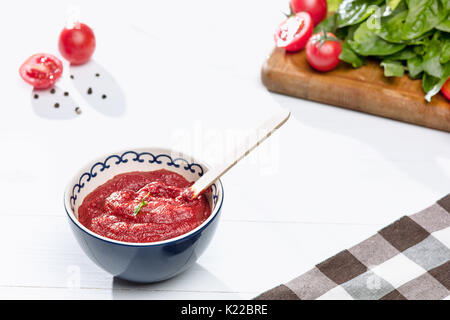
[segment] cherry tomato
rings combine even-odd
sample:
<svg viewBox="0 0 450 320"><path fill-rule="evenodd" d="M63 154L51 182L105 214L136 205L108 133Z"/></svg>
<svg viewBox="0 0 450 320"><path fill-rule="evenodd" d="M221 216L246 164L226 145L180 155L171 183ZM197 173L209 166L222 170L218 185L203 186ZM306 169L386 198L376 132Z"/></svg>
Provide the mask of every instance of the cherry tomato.
<svg viewBox="0 0 450 320"><path fill-rule="evenodd" d="M304 11L308 12L311 16L314 26L320 23L326 17L327 13L327 0L290 0L291 10L295 13L299 12Z"/></svg>
<svg viewBox="0 0 450 320"><path fill-rule="evenodd" d="M446 79L448 80L446 81L441 89L442 94L450 101L450 79Z"/></svg>
<svg viewBox="0 0 450 320"><path fill-rule="evenodd" d="M82 64L88 61L91 57L94 52L96 46L96 42L94 34L91 28L85 24L77 22L72 28L64 28L61 33L59 37L59 41L58 45L61 55L71 63L71 64L76 65Z"/></svg>
<svg viewBox="0 0 450 320"><path fill-rule="evenodd" d="M286 19L277 29L274 36L277 47L284 48L288 52L294 52L303 49L313 32L313 26L312 22L311 17L308 12L300 12Z"/></svg>
<svg viewBox="0 0 450 320"><path fill-rule="evenodd" d="M312 36L309 40L306 46L306 57L309 64L315 69L319 71L329 71L333 69L338 65L340 61L339 56L342 50L342 46L339 40L331 33L326 33L326 36L322 31Z"/></svg>
<svg viewBox="0 0 450 320"><path fill-rule="evenodd" d="M45 89L50 87L61 77L63 69L63 65L61 61L56 57L50 54L42 53L38 53L40 54L35 54L28 58L21 66L19 70L20 75L24 81L30 84L36 89Z"/></svg>

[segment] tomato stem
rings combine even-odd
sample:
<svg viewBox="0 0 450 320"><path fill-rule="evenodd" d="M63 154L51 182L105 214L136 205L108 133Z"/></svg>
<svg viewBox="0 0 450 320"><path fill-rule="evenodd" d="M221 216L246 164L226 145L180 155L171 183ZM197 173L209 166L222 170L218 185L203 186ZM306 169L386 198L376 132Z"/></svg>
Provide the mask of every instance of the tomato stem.
<svg viewBox="0 0 450 320"><path fill-rule="evenodd" d="M323 30L318 34L320 35L318 40L319 44L318 48L320 49L324 43L328 41L332 41L339 42L339 41L336 37L332 36L330 36Z"/></svg>
<svg viewBox="0 0 450 320"><path fill-rule="evenodd" d="M284 13L283 11L283 14L287 17L285 18L289 18L292 17L296 15L295 11L293 9L291 4L289 4L289 13Z"/></svg>

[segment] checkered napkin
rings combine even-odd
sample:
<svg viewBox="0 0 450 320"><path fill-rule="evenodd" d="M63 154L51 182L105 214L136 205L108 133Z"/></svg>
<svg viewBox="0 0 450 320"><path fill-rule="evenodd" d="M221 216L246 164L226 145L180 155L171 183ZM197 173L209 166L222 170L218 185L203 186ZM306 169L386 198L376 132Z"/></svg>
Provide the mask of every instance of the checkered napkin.
<svg viewBox="0 0 450 320"><path fill-rule="evenodd" d="M274 288L256 297L257 301L264 299L270 300L289 299L299 300L322 299L338 299L365 300L380 299L384 300L445 299L450 299L450 194L429 208L410 216L405 216L386 227L373 236L351 248L343 251L317 265L311 270L287 283Z"/></svg>

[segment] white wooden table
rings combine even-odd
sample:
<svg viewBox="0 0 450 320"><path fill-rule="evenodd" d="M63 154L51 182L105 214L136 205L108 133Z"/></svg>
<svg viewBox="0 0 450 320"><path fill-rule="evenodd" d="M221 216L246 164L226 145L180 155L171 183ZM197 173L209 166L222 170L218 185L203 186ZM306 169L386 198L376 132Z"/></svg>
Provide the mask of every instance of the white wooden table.
<svg viewBox="0 0 450 320"><path fill-rule="evenodd" d="M419 211L450 191L450 136L445 133L315 103L268 93L259 80L260 67L272 47L272 32L283 17L281 13L287 1L117 1L70 1L80 7L83 20L94 28L98 46L94 58L118 84L125 98L125 112L119 116L109 116L87 105L82 106L82 114L66 120L52 118L53 113L44 116L32 106L31 88L19 78L18 67L30 54L43 51L57 54L57 39L69 1L43 1L11 2L0 14L2 40L0 90L1 94L0 139L0 249L0 298L174 299L250 298L309 269L315 264L364 239L402 215ZM280 106L291 109L292 116L288 123L258 150L224 177L225 199L223 214L216 234L210 246L192 269L166 282L150 285L135 285L115 279L94 265L82 252L71 233L63 207L63 190L70 177L87 161L110 151L149 145L175 147L213 163L229 143L273 113Z"/></svg>

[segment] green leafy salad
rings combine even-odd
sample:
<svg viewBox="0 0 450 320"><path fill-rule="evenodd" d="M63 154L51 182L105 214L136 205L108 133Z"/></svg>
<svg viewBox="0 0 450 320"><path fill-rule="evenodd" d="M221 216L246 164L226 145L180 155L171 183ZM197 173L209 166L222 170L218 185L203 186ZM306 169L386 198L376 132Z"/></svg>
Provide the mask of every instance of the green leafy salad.
<svg viewBox="0 0 450 320"><path fill-rule="evenodd" d="M422 79L422 86L425 93L425 100L430 101L432 96L438 93L450 75L450 0L344 0L340 1L330 0L328 9L336 12L316 26L315 32L326 31L334 34L343 41L341 54L339 58L357 68L364 64L366 58L371 58L379 61L386 77L401 77L406 72L411 79Z"/></svg>

